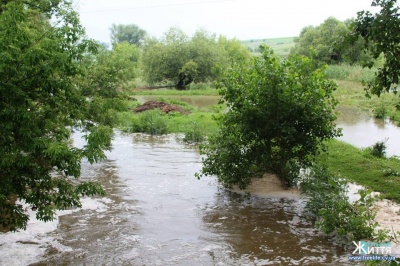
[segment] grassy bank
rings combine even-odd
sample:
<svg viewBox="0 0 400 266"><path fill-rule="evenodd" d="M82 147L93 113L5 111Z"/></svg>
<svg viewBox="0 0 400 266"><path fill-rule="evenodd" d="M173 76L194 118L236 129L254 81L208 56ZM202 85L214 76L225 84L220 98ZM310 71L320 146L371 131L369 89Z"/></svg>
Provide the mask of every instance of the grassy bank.
<svg viewBox="0 0 400 266"><path fill-rule="evenodd" d="M400 202L400 161L396 158L379 158L375 157L371 154L369 149L360 149L338 140L333 140L328 143L328 153L320 155L318 158L318 162L326 165L331 172L337 174L351 182L354 182L372 190L380 193L383 198L391 199Z"/></svg>
<svg viewBox="0 0 400 266"><path fill-rule="evenodd" d="M339 106L349 106L354 108L358 110L366 111L372 116L378 118L388 118L400 125L400 101L399 97L393 94L385 93L379 97L375 96L368 98L365 95L364 86L359 82L339 80L335 80L338 85L338 90L334 93L335 97L339 102Z"/></svg>
<svg viewBox="0 0 400 266"><path fill-rule="evenodd" d="M151 110L140 113L134 113L133 111L121 112L119 114L119 127L122 131L132 133L138 133L138 132L156 135L175 133L183 133L187 142L199 142L203 140L208 136L214 133L218 130L217 122L212 118L216 115L220 114L223 110L223 106L213 105L200 108L192 106L186 103L172 99L161 98L158 99L167 103L177 105L183 108L188 114L183 114L176 112L166 114L158 110ZM138 105L139 103L134 104Z"/></svg>
<svg viewBox="0 0 400 266"><path fill-rule="evenodd" d="M176 95L185 96L215 96L219 95L217 90L214 88L206 88L208 89L196 90L186 90L166 89L162 89L142 90L135 90L130 93L132 95L147 95L168 96L178 96Z"/></svg>
<svg viewBox="0 0 400 266"><path fill-rule="evenodd" d="M379 97L372 94L371 98L366 97L365 86L362 85L362 81L369 81L373 79L376 68L369 69L358 66L352 66L345 64L340 65L334 65L328 66L325 73L327 78L332 79L338 84L338 89L334 95L339 102L339 106L351 107L358 110L367 111L372 116L383 119L388 118L400 125L400 98L392 93L384 93Z"/></svg>

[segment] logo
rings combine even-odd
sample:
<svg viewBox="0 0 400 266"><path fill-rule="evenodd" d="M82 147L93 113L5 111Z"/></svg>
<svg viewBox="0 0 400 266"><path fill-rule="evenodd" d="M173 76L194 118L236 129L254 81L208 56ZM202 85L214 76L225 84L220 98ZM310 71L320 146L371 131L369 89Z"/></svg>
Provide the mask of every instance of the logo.
<svg viewBox="0 0 400 266"><path fill-rule="evenodd" d="M368 254L381 255L390 255L391 253L391 242L377 242L363 241L359 241L357 244L354 240L353 243L356 247L352 254L357 254L364 255Z"/></svg>
<svg viewBox="0 0 400 266"><path fill-rule="evenodd" d="M353 252L352 251L353 256L348 256L349 260L358 261L367 261L365 260L372 261L372 260L379 261L389 261L396 260L397 257L391 256L391 249L392 245L391 242L382 242L360 241L357 242L353 241L355 248Z"/></svg>

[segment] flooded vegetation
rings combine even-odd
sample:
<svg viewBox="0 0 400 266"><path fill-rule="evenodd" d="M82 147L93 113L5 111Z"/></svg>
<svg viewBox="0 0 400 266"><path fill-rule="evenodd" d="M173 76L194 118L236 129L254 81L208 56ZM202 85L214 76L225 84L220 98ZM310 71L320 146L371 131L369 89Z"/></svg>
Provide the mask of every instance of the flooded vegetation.
<svg viewBox="0 0 400 266"><path fill-rule="evenodd" d="M343 136L338 138L357 147L362 148L370 147L377 142L382 141L386 142L387 147L386 151L388 156L393 156L395 155L400 156L400 128L388 119L379 119L371 117L367 112L360 111L354 108L346 107L348 108L343 107L339 109L340 114L337 120L337 125L343 129Z"/></svg>
<svg viewBox="0 0 400 266"><path fill-rule="evenodd" d="M0 245L0 250L8 250L9 256L0 257L0 262L12 265L22 258L32 265L64 264L143 265L221 265L245 264L249 265L304 264L333 265L348 263L348 251L331 241L306 219L304 211L305 201L300 194L289 191L278 191L279 181L274 188L273 180L268 180L268 184L276 193L268 194L261 180L257 182L251 196L222 189L214 177L197 180L193 175L201 169L201 159L196 147L186 144L176 135L154 136L143 134L125 134L117 132L113 142L113 150L107 154L108 159L100 164L90 165L87 161L82 164L82 180L101 182L108 195L84 202L83 210L61 213L57 223L41 225L45 230L34 233L32 237L22 237L15 241L6 238ZM344 129L342 139L356 145L366 127L379 133L367 140L373 142L385 132L390 139L395 137L396 131L386 131L390 126L368 117L365 113L354 112L350 109L342 109L337 125ZM217 97L208 97L200 101L199 106L215 104ZM16 258L14 248L23 248L28 251L35 250L36 257L21 251ZM77 134L74 140L77 146L84 144ZM191 103L199 96L180 98ZM143 100L151 100L147 95ZM361 142L360 146L369 145Z"/></svg>
<svg viewBox="0 0 400 266"><path fill-rule="evenodd" d="M78 5L65 1L19 1L4 1L0 5L1 80L0 117L3 124L0 142L0 265L352 265L365 257L350 258L355 244L360 255L371 254L362 251L361 243L371 242L374 252L380 247L393 248L388 257L380 256L381 261L399 256L400 216L400 129L390 121L400 122L400 104L397 94L400 61L396 56L397 46L380 44L399 43L400 37L393 30L400 22L399 8L393 8L396 1L373 1L373 6L381 8L381 13L358 12L356 19L344 21L329 16L320 26L305 26L297 37L245 42L200 28L189 35L178 27L171 27L161 36L152 36L136 25L113 24L110 29L111 45L88 38L79 19ZM152 5L147 8L163 7L163 11L174 7L201 6L223 1L204 3Z"/></svg>
<svg viewBox="0 0 400 266"><path fill-rule="evenodd" d="M303 264L313 263L328 265L342 264L347 260L343 249L331 242L308 222L303 215L304 202L300 199L280 197L249 197L219 188L214 178L197 180L193 174L201 169L200 158L195 147L184 145L172 135L160 137L152 137L140 134L126 135L118 133L113 142L113 151L108 154L108 161L95 165L83 164L83 178L100 181L107 190L107 197L99 198L90 208L61 216L57 229L46 234L47 242L42 244L43 254L33 265L63 264L85 265L89 264L116 265L252 265ZM8 259L2 257L0 261L13 263ZM36 245L33 243L26 243L22 246Z"/></svg>

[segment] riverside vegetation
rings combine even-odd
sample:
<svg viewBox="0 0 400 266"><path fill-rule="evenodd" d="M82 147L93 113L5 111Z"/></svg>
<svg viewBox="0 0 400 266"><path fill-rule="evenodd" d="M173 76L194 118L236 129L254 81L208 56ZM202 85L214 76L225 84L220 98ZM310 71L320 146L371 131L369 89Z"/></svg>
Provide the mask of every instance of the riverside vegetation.
<svg viewBox="0 0 400 266"><path fill-rule="evenodd" d="M361 12L356 20L342 22L330 17L321 26L304 28L288 54L288 46L284 49L286 60L282 60L266 47L260 48L262 56L252 57L249 50L238 41L199 30L190 38L178 28L172 28L160 39L147 36L141 28L113 25L113 48L109 50L92 40L86 40L77 15L68 1L26 1L16 0L0 3L0 19L4 29L0 35L2 43L0 68L3 79L0 101L5 111L1 113L5 126L0 137L3 149L0 163L1 187L0 194L1 224L13 230L25 227L28 218L21 205L11 200L16 196L37 208L38 219L52 220L56 210L80 205L80 196L105 193L99 184L76 181L80 174L80 159L87 158L91 163L104 159L104 151L111 148L112 127L118 125L124 132L144 132L149 134L184 133L183 141L203 144L202 152L211 159L204 163L203 174L216 174L227 188L238 183L242 188L249 184L249 177L267 170L276 173L286 185L295 185L301 168L310 170L311 175L304 175L303 189L311 198L307 207L316 217L316 223L327 233L335 233L347 240L355 237L382 239L386 232L375 232L374 214L367 208L373 202L367 192L362 192L360 201L350 204L346 198L342 179L356 182L381 193L381 197L400 201L399 162L397 158L384 158L384 145L378 143L370 149L361 150L331 138L339 135L334 126L334 106L347 105L362 109L381 119L389 118L400 123L400 102L395 95L381 92L398 92L392 85L398 83L397 57L388 49L396 49L399 37L390 30L391 20L386 23L389 29L378 33L370 30L374 24L386 19L385 14L396 12L394 0L377 0L373 3L382 7L382 13L376 18L367 12ZM178 105L189 114L172 113L166 114L154 109L136 115L130 110L139 104L126 96L157 95L160 100ZM226 103L199 108L169 98L174 95L192 95L196 97L220 94ZM85 133L88 144L82 149L73 148L69 138L73 128L79 128ZM129 90L140 85L153 86L174 86L180 90ZM50 24L52 15L58 16L63 24L55 28ZM231 170L231 161L241 171L242 177ZM388 36L392 38L389 46L382 46ZM276 40L276 45L284 45L286 41ZM219 91L214 88L213 81L218 81ZM368 66L372 70L366 70L356 65ZM354 38L342 38L352 32ZM300 118L303 111L306 115L305 122ZM368 85L365 92L361 81ZM370 53L362 53L363 49L370 49ZM387 57L379 57L383 51ZM298 132L305 134L303 140ZM327 69L319 68L327 64Z"/></svg>
<svg viewBox="0 0 400 266"><path fill-rule="evenodd" d="M380 198L385 198L400 202L400 161L395 157L373 156L374 148L360 149L335 139L326 142L326 152L317 156L317 167L310 169L314 176L308 175L302 186L303 191L312 198L306 206L314 214L314 218L319 227L327 234L337 234L343 243L348 243L353 238L381 240L388 237L392 232L381 230L376 231L375 212L370 210L374 200L368 195L372 191L380 192ZM166 89L148 90L132 90L131 94L136 97L145 95L158 97L158 100L179 105L191 113L186 116L178 113L164 114L156 110L141 114L134 114L127 112L120 112L120 128L126 132L143 132L151 134L164 133L184 133L183 140L193 143L200 143L212 135L218 132L218 118L225 112L226 106L222 105L213 105L205 107L196 107L173 99L174 96L188 96L197 97L217 95L218 91L210 84L195 85L188 90L183 91ZM376 110L381 106L385 106L386 113L385 117L395 120L398 114L396 106L398 100L395 95L385 94L380 97L367 98L360 80L372 77L373 71L355 66L343 65L328 66L324 74L337 83L338 87L334 94L335 98L338 99L338 107L349 106L369 112L372 116L376 116ZM355 182L366 187L366 190L361 192L362 198L351 205L345 193L347 182ZM140 103L127 101L132 108ZM342 216L338 213L346 214L347 219L335 219Z"/></svg>

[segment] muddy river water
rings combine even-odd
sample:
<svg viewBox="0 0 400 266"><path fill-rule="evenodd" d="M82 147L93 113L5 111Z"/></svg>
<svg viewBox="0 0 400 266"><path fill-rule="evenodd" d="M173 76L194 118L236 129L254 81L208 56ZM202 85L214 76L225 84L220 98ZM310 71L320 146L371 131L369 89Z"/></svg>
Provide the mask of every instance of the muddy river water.
<svg viewBox="0 0 400 266"><path fill-rule="evenodd" d="M140 134L128 135L117 134L113 144L114 148L104 163L92 166L85 163L83 177L100 181L107 188L107 196L101 199L101 208L80 211L61 216L58 228L49 234L57 241L57 245L51 244L46 251L42 260L33 265L55 264L60 265L248 265L305 264L311 263L335 265L339 261L346 261L345 253L342 249L331 243L307 222L303 216L303 201L278 198L245 197L219 188L214 178L204 178L198 181L194 176L195 172L200 170L201 160L195 147L185 145L176 140L174 136L152 137Z"/></svg>
<svg viewBox="0 0 400 266"><path fill-rule="evenodd" d="M201 169L201 159L196 147L187 145L173 135L156 137L140 134L132 134L128 135L117 132L113 144L113 150L108 153L108 159L100 164L91 165L86 162L82 163L82 179L100 181L106 189L108 195L92 199L85 199L83 209L61 213L58 221L46 230L40 230L47 225L33 221L26 234L19 236L6 234L0 241L0 265L347 265L355 265L347 260L350 253L331 242L317 230L306 219L303 212L304 200L299 198L245 196L219 188L215 178L209 177L198 180L193 175ZM339 124L350 127L358 122L352 124L345 119L339 120ZM400 136L397 131L390 139ZM345 128L344 141L349 130ZM81 142L77 134L76 141ZM364 119L357 119L363 123ZM365 134L365 128L361 127Z"/></svg>

